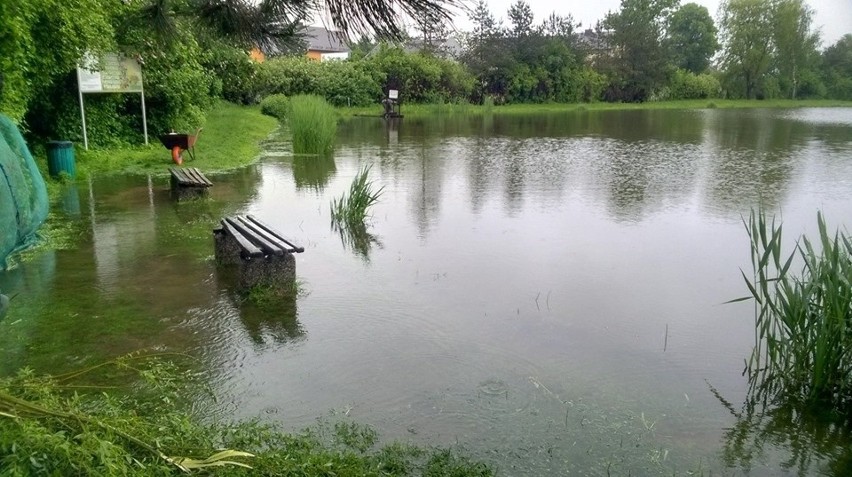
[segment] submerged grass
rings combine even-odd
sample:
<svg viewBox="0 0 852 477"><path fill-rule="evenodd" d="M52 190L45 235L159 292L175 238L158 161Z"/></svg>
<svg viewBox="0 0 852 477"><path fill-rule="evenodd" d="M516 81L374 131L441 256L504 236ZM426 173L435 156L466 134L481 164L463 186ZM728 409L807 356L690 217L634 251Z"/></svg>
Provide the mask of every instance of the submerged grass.
<svg viewBox="0 0 852 477"><path fill-rule="evenodd" d="M333 149L337 128L337 111L324 98L314 95L298 95L290 98L287 117L287 121L292 135L293 151L298 154L313 154L322 155L329 154Z"/></svg>
<svg viewBox="0 0 852 477"><path fill-rule="evenodd" d="M348 195L344 193L339 199L334 199L331 204L331 211L332 223L338 227L355 229L363 226L370 207L375 204L383 193L384 187L375 188L374 183L368 178L372 166L368 165L361 169L351 183Z"/></svg>
<svg viewBox="0 0 852 477"><path fill-rule="evenodd" d="M747 366L753 394L772 404L792 404L811 410L828 410L852 422L852 239L840 231L829 233L821 212L817 217L819 236L816 244L805 236L799 240L793 252L788 255L781 252L782 226L774 221L768 222L763 212L752 213L745 225L751 240L753 279L743 276L756 306L756 346ZM794 264L801 264L798 275L791 271Z"/></svg>
<svg viewBox="0 0 852 477"><path fill-rule="evenodd" d="M54 376L39 376L28 370L21 370L16 376L0 379L0 475L94 475L163 476L216 467L215 476L276 476L280 475L319 476L341 475L360 476L449 475L461 477L493 475L490 468L444 449L423 449L402 444L391 444L376 450L377 434L371 428L350 422L339 422L332 426L319 426L295 434L258 422L225 423L203 422L201 414L188 414L183 404L186 390L197 379L158 357L134 355L77 372ZM131 373L138 380L129 394L119 389L98 388L79 383L80 378L106 365L114 366ZM189 458L174 455L202 457Z"/></svg>

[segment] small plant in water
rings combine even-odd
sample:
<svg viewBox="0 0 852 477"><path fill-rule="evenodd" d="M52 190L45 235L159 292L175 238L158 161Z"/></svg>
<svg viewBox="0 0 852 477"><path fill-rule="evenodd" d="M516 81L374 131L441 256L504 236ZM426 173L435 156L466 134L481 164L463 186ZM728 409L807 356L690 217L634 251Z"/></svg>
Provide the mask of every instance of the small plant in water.
<svg viewBox="0 0 852 477"><path fill-rule="evenodd" d="M781 255L782 226L766 220L765 214L753 212L745 225L751 240L751 251L754 276L752 280L742 273L752 297L756 302L756 341L753 353L747 364L752 394L774 404L794 404L810 410L829 410L848 420L852 418L852 240L842 232L829 233L821 213L817 217L819 231L818 244L803 236L790 255ZM798 276L790 271L794 263L802 265Z"/></svg>
<svg viewBox="0 0 852 477"><path fill-rule="evenodd" d="M298 95L291 98L289 102L288 124L292 135L293 151L298 154L327 154L332 151L336 135L337 117L335 110L324 98L314 95Z"/></svg>
<svg viewBox="0 0 852 477"><path fill-rule="evenodd" d="M334 199L331 204L332 224L342 228L356 228L363 225L370 207L376 203L383 192L383 186L376 189L373 182L369 180L370 164L361 169L352 182L348 194L344 193L340 199Z"/></svg>

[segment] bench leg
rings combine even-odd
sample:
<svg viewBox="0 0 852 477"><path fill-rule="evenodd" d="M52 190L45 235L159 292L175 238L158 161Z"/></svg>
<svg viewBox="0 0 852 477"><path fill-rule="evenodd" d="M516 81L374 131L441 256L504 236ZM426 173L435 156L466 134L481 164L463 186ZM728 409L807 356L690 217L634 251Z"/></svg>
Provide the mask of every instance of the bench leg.
<svg viewBox="0 0 852 477"><path fill-rule="evenodd" d="M233 237L222 229L215 229L213 233L214 239L214 253L215 259L218 264L229 265L237 265L243 263L240 255L241 251L239 244Z"/></svg>
<svg viewBox="0 0 852 477"><path fill-rule="evenodd" d="M256 287L270 288L282 294L286 294L292 289L295 278L295 257L288 253L280 256L276 255L248 260L241 260L239 275L239 285L241 289L246 290Z"/></svg>

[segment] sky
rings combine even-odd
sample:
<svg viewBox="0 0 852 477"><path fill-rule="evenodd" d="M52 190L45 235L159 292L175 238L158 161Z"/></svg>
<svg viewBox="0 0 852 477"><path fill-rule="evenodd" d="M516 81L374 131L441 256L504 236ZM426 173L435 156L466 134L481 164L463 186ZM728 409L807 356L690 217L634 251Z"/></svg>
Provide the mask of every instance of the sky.
<svg viewBox="0 0 852 477"><path fill-rule="evenodd" d="M535 23L539 23L552 12L562 15L572 14L575 20L582 23L582 28L593 28L597 21L603 18L608 11L615 11L619 9L620 0L526 0L532 8L535 18ZM814 21L814 26L821 29L824 48L834 43L845 34L852 33L852 0L807 0L808 4L815 10ZM516 0L486 0L493 15L498 19L503 18L504 24L508 24L507 15L508 8ZM706 7L712 17L716 19L720 0L681 0L681 4L693 2ZM456 16L455 25L457 29L468 31L473 27L466 14L460 14ZM469 0L473 6L476 0Z"/></svg>

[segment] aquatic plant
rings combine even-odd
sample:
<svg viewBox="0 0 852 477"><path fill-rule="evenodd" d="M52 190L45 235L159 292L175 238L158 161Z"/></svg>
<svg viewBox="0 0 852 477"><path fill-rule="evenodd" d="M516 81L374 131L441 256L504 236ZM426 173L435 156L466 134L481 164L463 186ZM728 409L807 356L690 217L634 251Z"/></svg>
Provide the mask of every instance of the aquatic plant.
<svg viewBox="0 0 852 477"><path fill-rule="evenodd" d="M331 204L332 225L354 229L363 227L369 208L376 203L383 192L384 187L375 188L374 183L368 179L372 165L368 165L361 169L352 181L348 194L344 193L339 199L334 199Z"/></svg>
<svg viewBox="0 0 852 477"><path fill-rule="evenodd" d="M287 120L292 136L293 151L298 154L327 154L332 151L336 135L337 123L337 117L335 109L324 98L314 95L297 95L290 99Z"/></svg>
<svg viewBox="0 0 852 477"><path fill-rule="evenodd" d="M235 423L202 422L197 405L190 413L186 407L187 390L198 378L158 356L134 354L83 370L54 376L41 376L28 369L21 370L16 376L0 379L0 475L91 475L170 476L177 470L189 471L217 467L216 475L243 476L301 475L306 477L336 475L383 476L423 475L486 476L493 474L488 467L445 449L427 449L395 443L376 449L377 435L371 428L352 422L323 423L297 434L286 433L274 426L254 421ZM132 390L93 386L82 378L105 369L127 371L133 385ZM215 452L207 458L191 459L172 457L173 453L206 455ZM214 446L243 450L213 452Z"/></svg>
<svg viewBox="0 0 852 477"><path fill-rule="evenodd" d="M812 409L828 409L847 419L852 418L852 240L839 230L830 235L821 212L817 216L819 239L816 244L803 235L790 255L781 252L782 226L774 221L768 222L764 212L752 212L746 225L751 242L752 280L742 273L751 295L756 303L756 344L746 368L749 375L752 394L762 397L763 402L793 404ZM790 271L794 263L802 265L798 276Z"/></svg>
<svg viewBox="0 0 852 477"><path fill-rule="evenodd" d="M186 378L185 373L178 373L173 365L154 359L153 355L137 353L77 371L55 376L38 376L28 369L21 370L16 376L0 380L0 457L0 463L5 475L110 475L135 473L157 475L171 474L174 468L184 471L229 465L248 467L245 463L229 459L253 457L250 453L232 450L214 451L213 440L201 435L191 436L184 432L188 418L177 411L177 385ZM104 393L81 394L80 390L100 388L91 386L71 384L76 379L107 367L136 371L158 397L156 401L142 402L126 397L110 396ZM194 453L207 448L210 457L197 459L170 455L172 451L183 453ZM161 434L165 428L174 432L169 436Z"/></svg>

